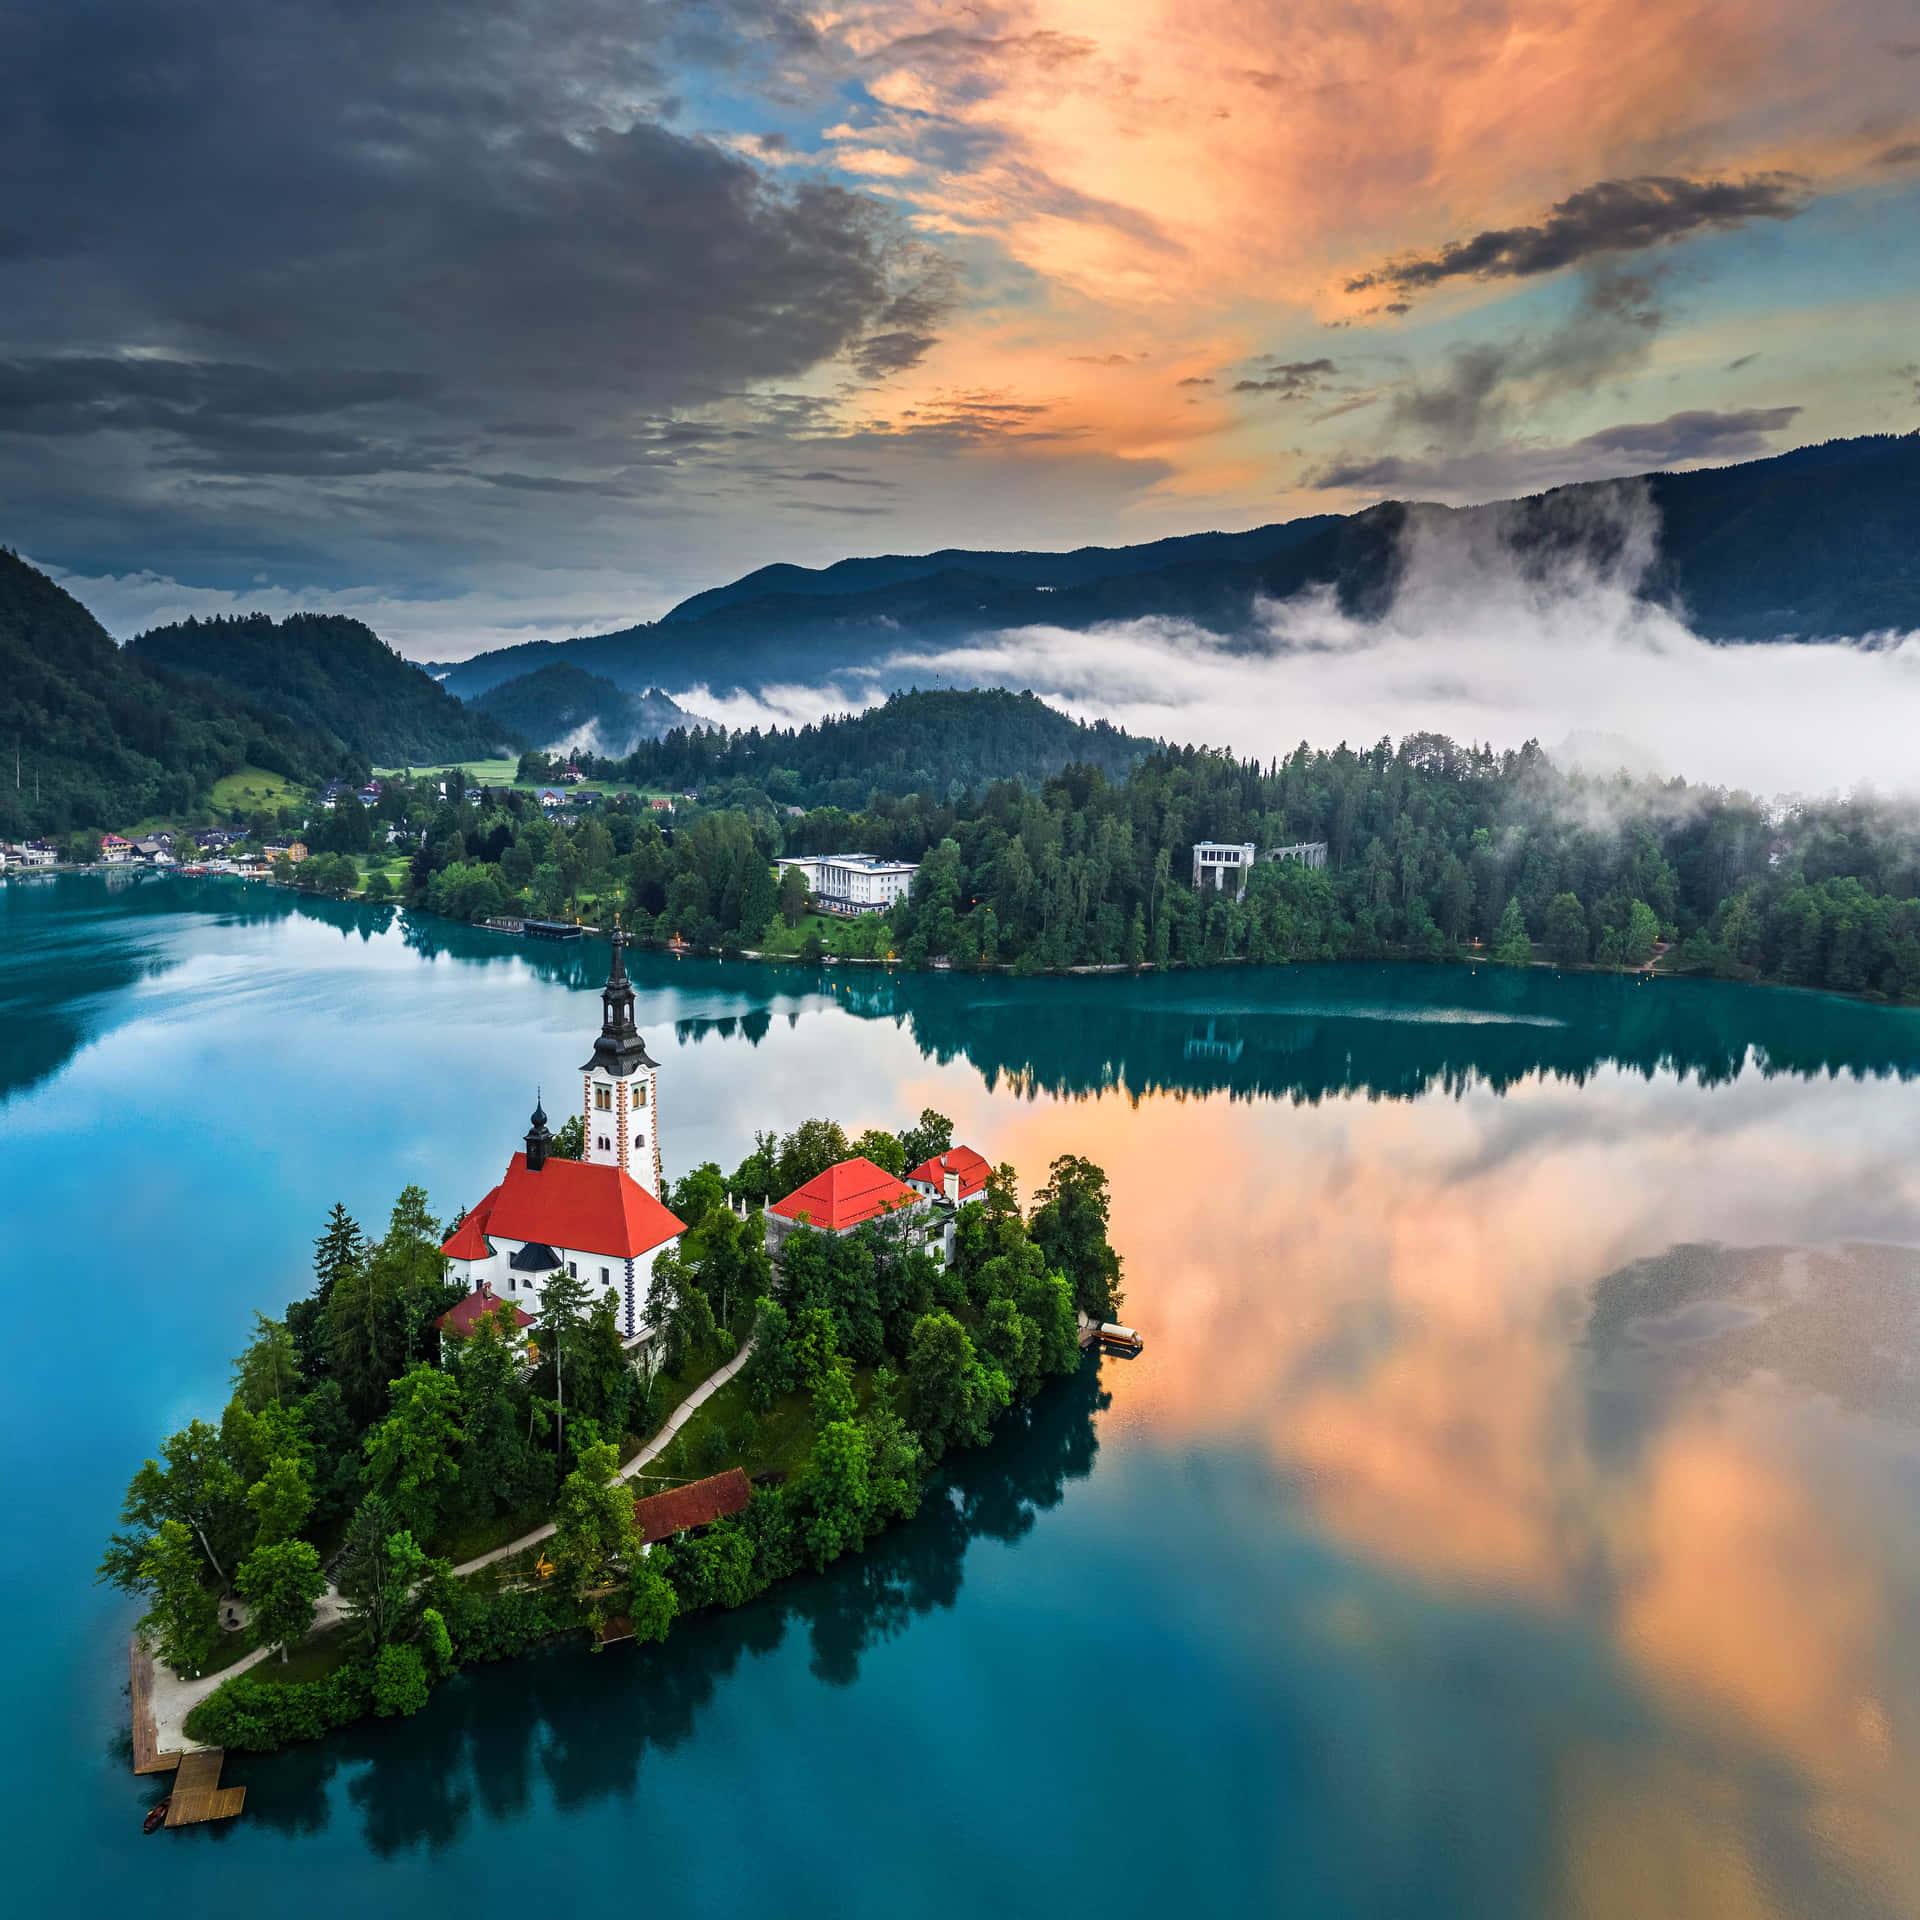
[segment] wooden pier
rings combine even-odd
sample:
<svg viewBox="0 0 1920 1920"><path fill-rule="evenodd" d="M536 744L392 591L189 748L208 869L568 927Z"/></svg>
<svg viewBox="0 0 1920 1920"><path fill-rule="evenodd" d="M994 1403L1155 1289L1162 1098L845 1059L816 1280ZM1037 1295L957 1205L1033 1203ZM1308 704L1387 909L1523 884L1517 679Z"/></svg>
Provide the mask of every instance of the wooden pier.
<svg viewBox="0 0 1920 1920"><path fill-rule="evenodd" d="M174 1771L182 1758L178 1751L160 1752L152 1706L153 1656L140 1642L136 1635L130 1638L130 1667L134 1772L140 1775Z"/></svg>
<svg viewBox="0 0 1920 1920"><path fill-rule="evenodd" d="M170 1828L231 1818L241 1813L246 1793L245 1787L220 1787L219 1780L224 1758L224 1750L209 1747L180 1755L165 1825Z"/></svg>
<svg viewBox="0 0 1920 1920"><path fill-rule="evenodd" d="M160 1752L152 1704L153 1656L135 1637L130 1642L130 1659L134 1772L138 1775L172 1772L175 1776L165 1823L170 1828L231 1818L243 1811L245 1787L223 1787L219 1785L225 1750L214 1748Z"/></svg>

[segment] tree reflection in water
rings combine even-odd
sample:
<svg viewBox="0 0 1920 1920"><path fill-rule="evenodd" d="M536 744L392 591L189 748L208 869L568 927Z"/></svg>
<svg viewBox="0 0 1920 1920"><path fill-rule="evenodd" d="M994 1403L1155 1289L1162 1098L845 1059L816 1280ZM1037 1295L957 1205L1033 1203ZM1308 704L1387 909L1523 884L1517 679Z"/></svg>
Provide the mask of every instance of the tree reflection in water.
<svg viewBox="0 0 1920 1920"><path fill-rule="evenodd" d="M1068 1482L1090 1475L1098 1448L1096 1417L1110 1404L1094 1358L1002 1422L990 1448L952 1460L931 1482L919 1514L817 1576L799 1575L741 1609L688 1618L657 1648L616 1647L596 1656L576 1641L515 1661L469 1670L438 1689L427 1709L410 1722L364 1724L247 1766L249 1819L288 1834L321 1832L334 1814L334 1778L346 1775L345 1800L358 1811L367 1844L380 1855L449 1845L478 1813L495 1824L524 1815L543 1786L562 1809L636 1794L649 1749L673 1750L694 1736L701 1716L748 1655L772 1653L796 1626L809 1634L812 1674L835 1687L852 1685L868 1650L904 1632L916 1617L955 1605L973 1540L1017 1541L1062 1499Z"/></svg>

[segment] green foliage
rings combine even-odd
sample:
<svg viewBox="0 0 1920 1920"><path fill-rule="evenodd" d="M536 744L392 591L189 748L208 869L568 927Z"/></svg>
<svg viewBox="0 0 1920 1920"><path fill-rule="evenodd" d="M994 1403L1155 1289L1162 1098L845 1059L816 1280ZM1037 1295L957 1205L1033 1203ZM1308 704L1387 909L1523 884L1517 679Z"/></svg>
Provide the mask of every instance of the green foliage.
<svg viewBox="0 0 1920 1920"><path fill-rule="evenodd" d="M582 1449L577 1467L564 1481L554 1515L553 1564L581 1597L607 1580L616 1566L630 1564L636 1557L633 1495L626 1483L616 1478L619 1461L614 1447L604 1442Z"/></svg>
<svg viewBox="0 0 1920 1920"><path fill-rule="evenodd" d="M553 1134L549 1148L550 1157L577 1161L585 1156L585 1115L577 1114L570 1118Z"/></svg>
<svg viewBox="0 0 1920 1920"><path fill-rule="evenodd" d="M656 1643L665 1639L680 1610L679 1596L663 1569L655 1564L654 1553L636 1553L631 1563L626 1609L635 1640L642 1644Z"/></svg>
<svg viewBox="0 0 1920 1920"><path fill-rule="evenodd" d="M1049 1267L1067 1276L1077 1306L1095 1320L1112 1320L1125 1299L1120 1287L1121 1261L1107 1238L1110 1203L1105 1173L1081 1156L1065 1155L1052 1162L1048 1184L1041 1191L1031 1225L1032 1237Z"/></svg>
<svg viewBox="0 0 1920 1920"><path fill-rule="evenodd" d="M875 1129L868 1129L851 1145L853 1154L867 1159L898 1179L907 1172L909 1167L902 1142L891 1133Z"/></svg>
<svg viewBox="0 0 1920 1920"><path fill-rule="evenodd" d="M1531 962L1532 948L1520 899L1516 896L1507 902L1494 935L1492 957L1497 964L1512 966L1525 966Z"/></svg>
<svg viewBox="0 0 1920 1920"><path fill-rule="evenodd" d="M947 1152L953 1144L953 1122L931 1108L923 1109L915 1125L901 1134L900 1138L904 1172L915 1168L928 1159Z"/></svg>
<svg viewBox="0 0 1920 1920"><path fill-rule="evenodd" d="M273 1752L290 1743L318 1738L327 1732L365 1717L374 1707L373 1670L369 1663L352 1663L322 1679L290 1685L269 1684L248 1671L230 1679L190 1711L183 1726L189 1738L233 1751Z"/></svg>
<svg viewBox="0 0 1920 1920"><path fill-rule="evenodd" d="M795 1387L797 1376L797 1361L793 1350L791 1324L785 1307L762 1296L756 1300L752 1355L747 1364L753 1405L764 1410Z"/></svg>
<svg viewBox="0 0 1920 1920"><path fill-rule="evenodd" d="M198 1674L219 1636L217 1595L205 1584L205 1565L189 1527L176 1519L162 1521L147 1541L138 1561L136 1590L144 1591L150 1602L138 1628L153 1641L162 1659L182 1674Z"/></svg>
<svg viewBox="0 0 1920 1920"><path fill-rule="evenodd" d="M817 1569L863 1541L871 1509L870 1448L866 1432L852 1418L842 1418L823 1426L816 1438L804 1490L809 1508L802 1529L808 1553Z"/></svg>
<svg viewBox="0 0 1920 1920"><path fill-rule="evenodd" d="M1011 1389L1003 1373L980 1364L967 1331L949 1314L924 1315L913 1330L907 1360L907 1378L912 1396L913 1423L928 1456L937 1462L949 1447L984 1445L992 1422L1011 1402Z"/></svg>
<svg viewBox="0 0 1920 1920"><path fill-rule="evenodd" d="M284 1539L258 1546L238 1570L237 1590L250 1607L254 1629L260 1645L278 1645L284 1662L289 1648L303 1640L312 1627L317 1602L327 1585L317 1549L308 1542L294 1539Z"/></svg>
<svg viewBox="0 0 1920 1920"><path fill-rule="evenodd" d="M378 1495L369 1494L353 1517L339 1563L337 1582L357 1639L374 1650L409 1638L417 1627L421 1586L431 1564L410 1533L396 1526L393 1508Z"/></svg>
<svg viewBox="0 0 1920 1920"><path fill-rule="evenodd" d="M380 1649L373 1662L372 1705L379 1716L410 1716L426 1705L431 1688L422 1651L415 1646L389 1644Z"/></svg>
<svg viewBox="0 0 1920 1920"><path fill-rule="evenodd" d="M1587 958L1589 936L1586 915L1578 896L1571 892L1562 892L1554 897L1548 907L1545 926L1545 942L1550 958L1557 967L1574 967L1584 964Z"/></svg>
<svg viewBox="0 0 1920 1920"><path fill-rule="evenodd" d="M255 1337L234 1364L233 1378L236 1395L249 1412L257 1413L270 1405L287 1405L297 1398L301 1385L298 1355L286 1324L255 1313Z"/></svg>
<svg viewBox="0 0 1920 1920"><path fill-rule="evenodd" d="M131 1479L121 1516L132 1531L115 1535L102 1562L99 1577L132 1592L150 1585L140 1566L151 1538L169 1521L183 1525L216 1580L224 1584L256 1527L246 1496L246 1482L229 1457L220 1431L197 1419L162 1443L161 1463L149 1458Z"/></svg>
<svg viewBox="0 0 1920 1920"><path fill-rule="evenodd" d="M835 1164L851 1157L852 1149L844 1131L835 1120L814 1118L804 1121L781 1141L775 1168L775 1198L795 1191Z"/></svg>
<svg viewBox="0 0 1920 1920"><path fill-rule="evenodd" d="M365 1436L366 1485L387 1501L402 1526L421 1538L433 1534L451 1489L459 1477L461 1391L453 1376L423 1363L413 1367L391 1386L391 1412Z"/></svg>
<svg viewBox="0 0 1920 1920"><path fill-rule="evenodd" d="M272 1459L262 1476L247 1491L247 1500L256 1518L255 1549L296 1538L313 1510L314 1496L301 1460L290 1453Z"/></svg>

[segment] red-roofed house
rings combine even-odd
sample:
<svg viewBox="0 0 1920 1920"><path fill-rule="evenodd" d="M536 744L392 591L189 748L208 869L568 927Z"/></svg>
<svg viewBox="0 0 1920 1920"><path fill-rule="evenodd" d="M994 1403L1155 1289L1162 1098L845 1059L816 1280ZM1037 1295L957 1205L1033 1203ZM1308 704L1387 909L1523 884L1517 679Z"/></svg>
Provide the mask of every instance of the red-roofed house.
<svg viewBox="0 0 1920 1920"><path fill-rule="evenodd" d="M899 1208L915 1204L917 1196L899 1180L868 1159L858 1156L834 1165L770 1207L767 1212L792 1226L803 1222L821 1231L840 1235Z"/></svg>
<svg viewBox="0 0 1920 1920"><path fill-rule="evenodd" d="M752 1486L743 1470L737 1467L725 1473L636 1500L634 1510L636 1534L644 1546L744 1510L751 1500Z"/></svg>
<svg viewBox="0 0 1920 1920"><path fill-rule="evenodd" d="M942 1198L957 1206L979 1198L984 1191L991 1169L985 1158L970 1147L956 1146L923 1162L907 1174L905 1183L916 1191L933 1198Z"/></svg>
<svg viewBox="0 0 1920 1920"><path fill-rule="evenodd" d="M495 1294L489 1281L483 1280L474 1292L439 1317L436 1324L443 1333L464 1337L470 1336L482 1315L493 1312L504 1303L501 1297ZM514 1326L523 1329L532 1324L532 1316L516 1304L513 1310Z"/></svg>
<svg viewBox="0 0 1920 1920"><path fill-rule="evenodd" d="M633 991L623 966L624 938L616 928L612 968L603 999L605 1020L592 1057L582 1069L587 1131L582 1159L553 1158L545 1113L536 1105L524 1152L514 1154L501 1182L480 1201L443 1245L452 1277L477 1290L486 1286L530 1312L538 1311L543 1280L561 1268L585 1283L596 1297L611 1287L620 1297L620 1325L629 1340L647 1331L639 1315L655 1257L677 1245L684 1226L660 1201L659 1143L653 1125L655 1067L633 1022Z"/></svg>

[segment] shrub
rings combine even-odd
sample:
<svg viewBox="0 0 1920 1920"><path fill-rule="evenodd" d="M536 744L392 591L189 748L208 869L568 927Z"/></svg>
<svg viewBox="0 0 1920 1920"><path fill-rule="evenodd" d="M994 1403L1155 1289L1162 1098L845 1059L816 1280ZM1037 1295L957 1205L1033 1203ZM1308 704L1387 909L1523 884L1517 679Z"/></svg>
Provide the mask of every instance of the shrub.
<svg viewBox="0 0 1920 1920"><path fill-rule="evenodd" d="M374 1666L373 1703L375 1711L383 1717L395 1715L410 1716L426 1704L430 1690L425 1664L418 1647L389 1644L380 1650Z"/></svg>
<svg viewBox="0 0 1920 1920"><path fill-rule="evenodd" d="M273 1685L246 1673L233 1677L189 1712L184 1726L189 1737L202 1743L242 1751L272 1752L289 1743L317 1738L330 1730L366 1716L374 1700L373 1671L366 1663L353 1663L320 1680L288 1685Z"/></svg>

